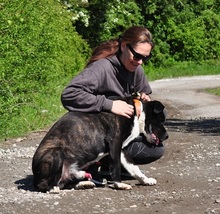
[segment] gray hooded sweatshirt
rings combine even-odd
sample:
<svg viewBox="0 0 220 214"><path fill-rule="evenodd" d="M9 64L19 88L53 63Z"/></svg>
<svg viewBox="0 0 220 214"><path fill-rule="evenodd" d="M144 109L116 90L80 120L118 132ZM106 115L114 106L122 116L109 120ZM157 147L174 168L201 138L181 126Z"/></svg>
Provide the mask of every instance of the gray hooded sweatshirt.
<svg viewBox="0 0 220 214"><path fill-rule="evenodd" d="M135 72L131 72L126 69L116 56L112 56L112 57L100 59L90 64L80 73L75 77L72 80L69 84L64 90L61 96L61 100L64 107L69 111L94 112L106 111L110 112L114 101L111 100L111 96L129 97L132 93L137 92L143 92L147 94L151 94L152 92L151 88L145 76L144 71L141 65L136 68Z"/></svg>

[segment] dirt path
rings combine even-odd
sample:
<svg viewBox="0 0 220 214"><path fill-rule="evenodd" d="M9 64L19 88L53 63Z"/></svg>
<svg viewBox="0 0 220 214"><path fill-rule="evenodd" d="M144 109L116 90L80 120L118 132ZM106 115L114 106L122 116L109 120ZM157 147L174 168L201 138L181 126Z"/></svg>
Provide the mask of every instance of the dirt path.
<svg viewBox="0 0 220 214"><path fill-rule="evenodd" d="M151 83L154 93L152 98L161 100L166 105L168 113L168 119L166 124L170 137L165 143L166 152L163 158L152 164L139 167L147 174L157 179L158 183L156 186L140 186L136 180L126 181L134 186L131 191L118 191L107 188L97 188L89 190L65 190L58 194L44 194L33 191L32 183L31 160L37 146L47 131L33 133L25 137L11 140L0 146L0 165L1 173L0 196L0 213L4 214L9 213L77 213L81 214L96 213L104 213L109 214L113 213L128 214L132 213L147 214L159 213L162 214L220 214L220 97L204 93L201 89L212 87L220 86L220 75L213 76L173 79L157 81Z"/></svg>

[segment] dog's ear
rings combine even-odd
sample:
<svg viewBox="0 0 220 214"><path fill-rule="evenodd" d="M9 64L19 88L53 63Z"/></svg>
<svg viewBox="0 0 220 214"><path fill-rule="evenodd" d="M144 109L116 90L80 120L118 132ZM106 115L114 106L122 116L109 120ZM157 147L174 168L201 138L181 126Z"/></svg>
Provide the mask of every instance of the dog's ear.
<svg viewBox="0 0 220 214"><path fill-rule="evenodd" d="M158 101L154 101L155 103L153 111L157 116L158 118L161 122L163 124L165 123L167 115L165 108L165 107L162 103Z"/></svg>
<svg viewBox="0 0 220 214"><path fill-rule="evenodd" d="M158 114L162 112L165 108L165 107L161 102L157 101L155 101L154 112L156 114Z"/></svg>

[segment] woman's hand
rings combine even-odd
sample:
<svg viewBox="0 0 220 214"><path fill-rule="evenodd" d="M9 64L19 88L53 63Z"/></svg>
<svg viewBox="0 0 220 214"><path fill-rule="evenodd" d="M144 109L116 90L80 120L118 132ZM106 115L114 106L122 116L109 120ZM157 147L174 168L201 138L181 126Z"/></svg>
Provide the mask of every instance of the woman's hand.
<svg viewBox="0 0 220 214"><path fill-rule="evenodd" d="M150 96L144 93L141 93L141 99L144 101L151 101L151 100Z"/></svg>
<svg viewBox="0 0 220 214"><path fill-rule="evenodd" d="M113 105L111 111L113 113L119 115L124 116L128 118L132 118L130 117L132 116L134 112L134 108L133 106L128 104L124 101L119 100L115 100L114 102L113 100Z"/></svg>

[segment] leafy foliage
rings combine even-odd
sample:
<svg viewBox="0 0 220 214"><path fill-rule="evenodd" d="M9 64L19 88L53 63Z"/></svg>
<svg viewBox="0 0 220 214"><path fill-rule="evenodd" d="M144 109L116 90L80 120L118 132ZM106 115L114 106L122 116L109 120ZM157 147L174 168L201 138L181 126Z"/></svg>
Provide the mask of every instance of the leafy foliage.
<svg viewBox="0 0 220 214"><path fill-rule="evenodd" d="M123 30L129 26L140 23L141 17L140 9L135 1L129 0L112 0L108 1L102 0L91 0L86 3L84 1L70 0L64 4L68 5L68 9L73 12L73 23L76 28L77 32L82 35L84 39L88 41L91 47L94 47L100 43L100 42L108 40L110 38L119 36ZM79 12L82 15L78 16Z"/></svg>
<svg viewBox="0 0 220 214"><path fill-rule="evenodd" d="M60 104L60 92L67 83L74 74L80 70L85 63L85 59L88 55L89 49L84 41L78 35L72 26L70 21L70 17L68 12L62 8L58 1L56 4L51 0L34 0L28 2L24 0L7 0L2 3L0 9L1 19L1 33L0 50L1 54L0 69L0 113L1 117L0 126L0 132L3 136L7 136L16 127L18 133L23 127L26 131L37 127L32 127L27 114L36 110L36 117L42 117L41 113L45 108L51 96L55 96L58 98L54 105ZM13 123L14 117L24 117L24 123L14 127L9 126ZM44 102L40 99L40 94L46 94ZM50 112L51 116L54 113Z"/></svg>
<svg viewBox="0 0 220 214"><path fill-rule="evenodd" d="M104 20L101 24L100 27L101 28L96 37L100 39L95 42L100 43L100 41L105 41L112 37L116 37L117 38L124 30L128 26L134 25L138 25L141 17L140 10L137 5L134 1L124 1L116 0L110 3L110 1L107 6L105 1L104 5L103 3L103 8L105 7L106 9Z"/></svg>
<svg viewBox="0 0 220 214"><path fill-rule="evenodd" d="M219 12L220 4L219 0L193 0L195 1L187 0L129 0L125 1L113 0L108 1L91 0L87 2L86 7L82 6L83 10L86 10L88 15L88 22L86 26L80 20L73 22L78 32L87 40L91 47L98 45L101 41L116 37L129 26L134 25L142 25L147 27L152 32L156 46L154 51L153 65L159 67L168 66L172 65L175 61L179 62L186 61L196 61L201 63L204 61L213 59L218 60L220 56L220 14Z"/></svg>
<svg viewBox="0 0 220 214"><path fill-rule="evenodd" d="M204 60L219 59L220 55L220 46L219 42L220 36L220 30L219 1L215 0L209 1L205 0L197 1L184 0L178 1L172 0L166 1L162 0L152 1L148 1L138 0L139 7L142 7L142 12L145 20L150 20L148 26L151 30L154 36L156 45L155 53L156 57L154 62L159 66L163 66L167 63L175 61L194 61L201 62Z"/></svg>
<svg viewBox="0 0 220 214"><path fill-rule="evenodd" d="M1 57L0 62L0 138L23 133L40 128L52 123L64 111L60 102L60 94L67 82L79 71L83 68L90 52L90 48L98 45L101 41L116 38L128 27L135 25L144 25L152 32L155 45L153 52L153 59L148 63L146 71L152 80L164 77L172 77L178 75L204 74L208 72L219 73L220 41L220 0L113 0L61 0L57 1L49 0L34 0L30 1L20 0L4 0L0 5L0 31L1 35L0 46ZM206 63L212 61L212 65ZM213 72L208 70L214 68ZM202 65L207 64L206 68ZM197 67L201 63L201 67Z"/></svg>

